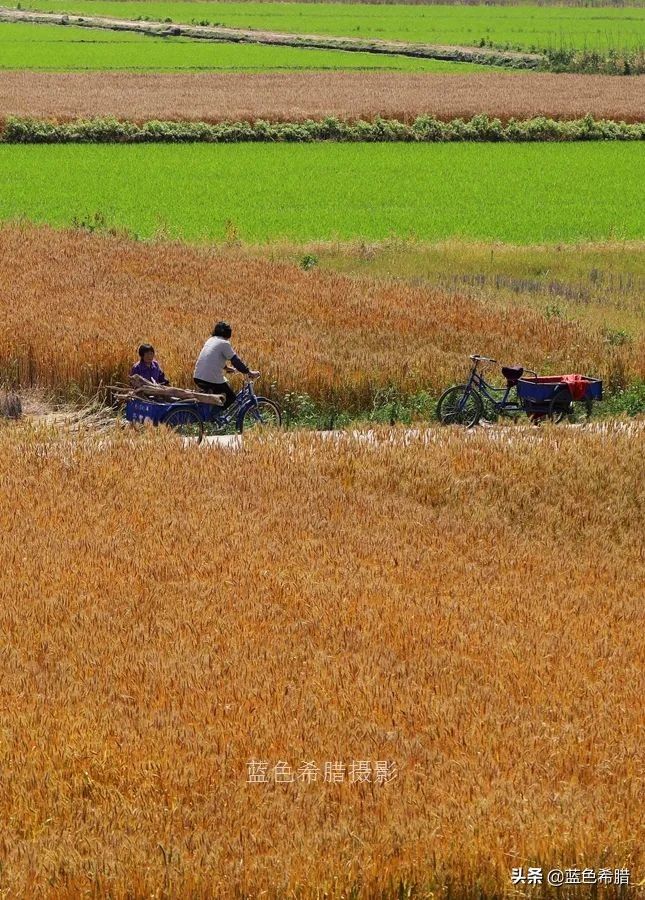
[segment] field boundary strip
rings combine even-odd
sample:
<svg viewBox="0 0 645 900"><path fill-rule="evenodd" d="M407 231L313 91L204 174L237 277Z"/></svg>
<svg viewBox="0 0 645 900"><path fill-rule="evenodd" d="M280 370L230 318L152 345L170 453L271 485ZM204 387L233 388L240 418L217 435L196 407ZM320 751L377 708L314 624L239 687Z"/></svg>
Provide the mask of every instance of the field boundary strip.
<svg viewBox="0 0 645 900"><path fill-rule="evenodd" d="M92 17L67 14L37 12L0 7L0 22L13 22L80 27L134 32L159 37L180 37L218 42L239 43L249 43L403 56L515 68L536 69L545 63L546 58L544 54L515 51L501 51L485 48L415 43L402 41L302 34L211 26L129 20L102 16Z"/></svg>
<svg viewBox="0 0 645 900"><path fill-rule="evenodd" d="M263 120L213 123L167 120L151 120L140 123L108 117L57 122L43 119L11 117L0 123L0 143L11 144L209 143L218 144L245 143L306 143L329 142L353 143L441 143L485 142L520 143L598 141L639 141L645 139L645 122L628 124L611 120L596 120L590 115L580 119L562 121L542 117L504 122L481 114L468 120L456 119L445 122L430 116L419 116L411 123L377 117L372 120L344 121L334 117L296 122L268 122Z"/></svg>

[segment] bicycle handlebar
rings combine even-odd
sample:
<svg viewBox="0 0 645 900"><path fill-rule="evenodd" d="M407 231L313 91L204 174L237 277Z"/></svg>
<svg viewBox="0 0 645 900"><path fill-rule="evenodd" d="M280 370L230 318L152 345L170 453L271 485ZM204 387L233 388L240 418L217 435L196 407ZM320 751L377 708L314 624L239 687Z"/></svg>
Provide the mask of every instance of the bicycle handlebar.
<svg viewBox="0 0 645 900"><path fill-rule="evenodd" d="M496 365L497 360L483 356L477 355L470 355L470 359L475 362L488 362Z"/></svg>
<svg viewBox="0 0 645 900"><path fill-rule="evenodd" d="M231 375L241 375L246 383L247 382L258 380L260 373L254 376L249 373L243 373L238 370L231 368L226 367L224 370L226 374Z"/></svg>

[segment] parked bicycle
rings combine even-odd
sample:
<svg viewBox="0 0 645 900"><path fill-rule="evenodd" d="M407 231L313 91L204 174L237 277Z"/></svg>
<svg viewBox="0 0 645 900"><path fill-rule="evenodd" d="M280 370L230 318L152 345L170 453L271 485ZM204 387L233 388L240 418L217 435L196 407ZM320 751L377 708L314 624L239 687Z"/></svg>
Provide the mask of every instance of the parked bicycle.
<svg viewBox="0 0 645 900"><path fill-rule="evenodd" d="M556 423L564 421L583 421L591 417L594 400L602 400L602 381L588 376L569 375L541 376L526 367L516 367L502 366L501 373L507 381L503 387L495 386L485 379L483 372L497 364L497 360L473 354L470 358L473 363L467 383L451 386L440 397L437 406L437 417L442 424L460 424L471 428L479 422L485 412L485 402L494 415L514 417L524 413L535 423L547 418Z"/></svg>

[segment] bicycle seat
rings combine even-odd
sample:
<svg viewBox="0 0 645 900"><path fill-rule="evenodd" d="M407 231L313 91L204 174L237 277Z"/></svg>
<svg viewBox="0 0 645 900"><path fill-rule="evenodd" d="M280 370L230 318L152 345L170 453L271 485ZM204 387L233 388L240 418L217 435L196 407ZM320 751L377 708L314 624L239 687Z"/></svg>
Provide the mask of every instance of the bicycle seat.
<svg viewBox="0 0 645 900"><path fill-rule="evenodd" d="M522 375L524 371L523 367L516 366L514 367L507 367L505 366L501 368L502 375L506 378L509 385L511 386L515 385Z"/></svg>

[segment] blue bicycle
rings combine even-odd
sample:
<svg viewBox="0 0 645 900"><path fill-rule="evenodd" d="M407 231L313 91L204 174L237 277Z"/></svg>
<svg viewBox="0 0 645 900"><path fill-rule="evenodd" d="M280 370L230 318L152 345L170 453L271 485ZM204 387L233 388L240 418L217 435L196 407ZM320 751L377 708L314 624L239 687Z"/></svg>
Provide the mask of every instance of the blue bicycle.
<svg viewBox="0 0 645 900"><path fill-rule="evenodd" d="M126 401L125 416L128 421L139 424L150 422L155 425L163 424L184 437L201 442L205 434L210 435L220 435L228 433L241 433L251 428L279 428L282 423L282 413L278 404L268 398L256 395L253 385L253 379L245 375L243 388L239 391L234 402L224 410L213 404L203 403L196 400L181 400L166 402L133 398Z"/></svg>

